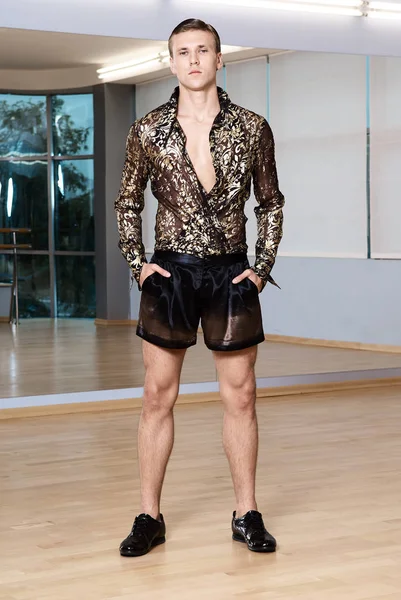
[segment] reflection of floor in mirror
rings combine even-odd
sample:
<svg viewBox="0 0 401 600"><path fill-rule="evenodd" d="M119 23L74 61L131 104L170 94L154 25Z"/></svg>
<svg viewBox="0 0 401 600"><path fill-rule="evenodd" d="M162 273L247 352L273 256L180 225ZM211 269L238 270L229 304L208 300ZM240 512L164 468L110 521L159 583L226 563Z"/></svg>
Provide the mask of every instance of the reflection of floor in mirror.
<svg viewBox="0 0 401 600"><path fill-rule="evenodd" d="M92 320L27 320L22 322L17 330L6 324L0 324L0 363L1 367L0 398L127 388L142 386L144 374L141 352L141 340L135 334L135 326L95 326ZM401 368L401 354L307 346L292 344L267 342L260 345L256 371L256 377L275 377L313 373L324 373L374 369ZM204 345L203 336L199 335L197 345L188 350L183 369L181 383L216 381L216 376L212 354Z"/></svg>
<svg viewBox="0 0 401 600"><path fill-rule="evenodd" d="M275 555L254 554L230 538L230 521L234 503L230 477L221 442L221 407L217 404L180 405L176 409L176 442L166 477L162 505L167 527L167 542L147 555L133 560L119 557L118 544L126 536L139 507L138 468L136 452L136 432L139 410L59 416L0 422L0 442L2 493L0 531L1 581L0 598L24 600L119 600L138 599L229 600L234 598L282 600L399 600L401 596L401 517L400 508L401 486L401 439L398 431L401 420L401 387L372 390L277 398L259 403L260 441L258 476L258 501L268 529L277 537L279 548Z"/></svg>

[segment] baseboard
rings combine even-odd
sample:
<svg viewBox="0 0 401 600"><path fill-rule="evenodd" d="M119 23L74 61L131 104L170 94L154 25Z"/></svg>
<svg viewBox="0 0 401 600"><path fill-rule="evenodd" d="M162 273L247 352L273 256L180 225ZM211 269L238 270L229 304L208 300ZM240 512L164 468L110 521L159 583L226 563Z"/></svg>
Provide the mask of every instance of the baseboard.
<svg viewBox="0 0 401 600"><path fill-rule="evenodd" d="M273 388L259 388L257 391L257 398L269 398L281 396L288 396L304 394L318 394L326 392L330 392L354 390L371 389L386 387L401 387L401 378L397 378L362 380L356 380L333 382L325 382L312 384L289 386L285 386Z"/></svg>
<svg viewBox="0 0 401 600"><path fill-rule="evenodd" d="M0 316L0 323L9 323L9 317L4 316Z"/></svg>
<svg viewBox="0 0 401 600"><path fill-rule="evenodd" d="M277 343L285 343L302 345L317 346L342 349L348 349L369 351L401 354L401 346L377 344L369 344L357 342L353 342L321 339L297 337L293 336L287 336L270 334L266 334L265 337L266 341Z"/></svg>
<svg viewBox="0 0 401 600"><path fill-rule="evenodd" d="M142 398L63 404L0 410L0 420L35 417L84 413L129 410L142 408ZM257 390L257 399L260 400L278 397L310 394L317 394L328 392L369 389L388 387L401 387L401 378L390 378L386 379L363 380L319 383L315 384L259 388ZM192 393L179 395L177 401L179 405L220 401L220 394L215 392L207 393Z"/></svg>

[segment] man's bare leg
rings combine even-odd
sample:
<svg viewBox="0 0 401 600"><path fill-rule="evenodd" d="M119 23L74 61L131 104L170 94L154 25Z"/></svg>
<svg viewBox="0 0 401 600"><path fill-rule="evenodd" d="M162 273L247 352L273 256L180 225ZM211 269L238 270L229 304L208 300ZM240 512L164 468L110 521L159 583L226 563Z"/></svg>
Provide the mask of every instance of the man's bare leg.
<svg viewBox="0 0 401 600"><path fill-rule="evenodd" d="M223 445L229 462L236 499L236 516L240 517L250 510L258 510L255 495L255 483L258 448L258 427L255 404L256 400L256 385L254 369L257 355L257 345L243 350L226 352L222 351L213 353L218 374L220 389L220 393L224 408L223 435Z"/></svg>
<svg viewBox="0 0 401 600"><path fill-rule="evenodd" d="M167 465L174 444L174 428L173 409L178 395L181 370L186 350L172 350L156 346L143 340L143 357L146 374L145 375L143 403L138 430L138 452L140 475L142 512L150 515L155 519L159 519L161 493Z"/></svg>

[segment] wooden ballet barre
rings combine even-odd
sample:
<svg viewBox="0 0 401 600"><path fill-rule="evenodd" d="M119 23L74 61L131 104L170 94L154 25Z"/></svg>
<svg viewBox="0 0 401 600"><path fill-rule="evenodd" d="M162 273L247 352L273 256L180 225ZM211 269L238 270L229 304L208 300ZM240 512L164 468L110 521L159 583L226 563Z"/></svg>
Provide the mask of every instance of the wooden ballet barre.
<svg viewBox="0 0 401 600"><path fill-rule="evenodd" d="M30 244L15 244L17 245L11 244L0 244L0 250L17 249L28 249L32 248L32 245Z"/></svg>
<svg viewBox="0 0 401 600"><path fill-rule="evenodd" d="M19 233L24 234L31 233L31 229L29 228L0 228L0 234L15 233Z"/></svg>

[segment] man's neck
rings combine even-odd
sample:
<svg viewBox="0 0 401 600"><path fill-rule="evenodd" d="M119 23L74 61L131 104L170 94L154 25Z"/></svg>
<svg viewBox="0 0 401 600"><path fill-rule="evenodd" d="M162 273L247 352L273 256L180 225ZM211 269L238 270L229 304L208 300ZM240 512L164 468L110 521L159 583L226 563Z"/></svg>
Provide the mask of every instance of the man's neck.
<svg viewBox="0 0 401 600"><path fill-rule="evenodd" d="M202 122L210 118L214 119L220 111L220 105L218 95L217 86L214 84L206 89L194 91L180 85L179 90L180 89L177 116L182 117L199 122Z"/></svg>

